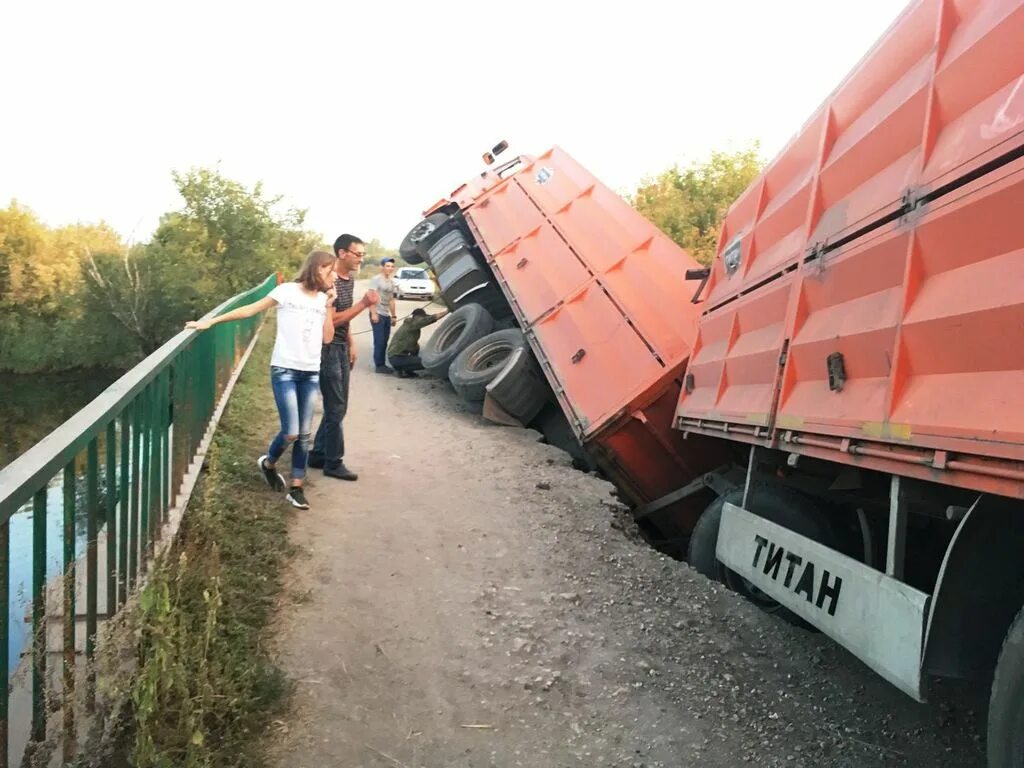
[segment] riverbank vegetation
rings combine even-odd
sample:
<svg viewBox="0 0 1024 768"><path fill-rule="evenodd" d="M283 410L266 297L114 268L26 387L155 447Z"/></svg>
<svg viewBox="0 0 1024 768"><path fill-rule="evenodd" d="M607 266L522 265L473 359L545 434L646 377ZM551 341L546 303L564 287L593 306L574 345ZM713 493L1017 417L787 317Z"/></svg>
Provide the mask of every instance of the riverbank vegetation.
<svg viewBox="0 0 1024 768"><path fill-rule="evenodd" d="M275 332L272 319L263 331L238 382L206 456L204 471L173 547L154 567L138 599L138 667L130 688L130 713L120 752L134 768L249 768L261 764L257 738L287 700L288 682L272 662L267 646L267 629L283 587L282 572L291 551L287 536L288 510L281 497L253 478L253 458L265 450L264 422L275 406L265 379Z"/></svg>
<svg viewBox="0 0 1024 768"><path fill-rule="evenodd" d="M206 168L172 175L183 202L181 208L164 214L149 243L127 243L105 223L48 228L27 208L15 202L0 211L0 370L21 373L100 367L129 367L177 332L185 320L197 316L277 270L294 271L308 251L321 243L321 237L303 229L305 211L282 207L280 198L267 195L259 184L250 189Z"/></svg>

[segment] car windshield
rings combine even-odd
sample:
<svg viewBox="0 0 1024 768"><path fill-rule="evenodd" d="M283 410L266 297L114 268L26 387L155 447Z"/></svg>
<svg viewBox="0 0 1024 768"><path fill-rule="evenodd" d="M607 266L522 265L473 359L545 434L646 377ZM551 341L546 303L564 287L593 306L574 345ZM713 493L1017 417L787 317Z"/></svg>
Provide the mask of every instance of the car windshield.
<svg viewBox="0 0 1024 768"><path fill-rule="evenodd" d="M419 269L421 270L403 270L400 279L417 279L424 280L428 278L425 270Z"/></svg>

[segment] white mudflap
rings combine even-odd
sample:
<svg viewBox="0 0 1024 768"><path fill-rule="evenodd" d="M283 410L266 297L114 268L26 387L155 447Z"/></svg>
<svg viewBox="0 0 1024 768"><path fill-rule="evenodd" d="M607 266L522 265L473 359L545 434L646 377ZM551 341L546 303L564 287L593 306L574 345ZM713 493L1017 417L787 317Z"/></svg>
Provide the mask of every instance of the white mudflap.
<svg viewBox="0 0 1024 768"><path fill-rule="evenodd" d="M917 700L924 701L920 663L929 596L845 555L726 502L723 509L717 547L718 559L767 594L845 647L883 677Z"/></svg>

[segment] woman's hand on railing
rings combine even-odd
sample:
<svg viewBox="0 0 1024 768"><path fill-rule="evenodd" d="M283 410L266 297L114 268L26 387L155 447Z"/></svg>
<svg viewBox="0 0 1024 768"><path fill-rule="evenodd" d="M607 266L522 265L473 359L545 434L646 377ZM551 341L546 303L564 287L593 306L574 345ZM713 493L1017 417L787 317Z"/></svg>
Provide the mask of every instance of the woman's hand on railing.
<svg viewBox="0 0 1024 768"><path fill-rule="evenodd" d="M208 319L203 319L196 321L187 321L184 327L189 330L207 330L211 325L211 321Z"/></svg>

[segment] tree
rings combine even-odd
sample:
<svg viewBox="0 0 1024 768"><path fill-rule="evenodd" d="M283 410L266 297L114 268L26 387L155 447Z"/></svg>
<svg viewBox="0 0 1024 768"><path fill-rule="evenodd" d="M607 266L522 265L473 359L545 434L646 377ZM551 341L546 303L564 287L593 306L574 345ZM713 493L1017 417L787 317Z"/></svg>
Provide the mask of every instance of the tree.
<svg viewBox="0 0 1024 768"><path fill-rule="evenodd" d="M6 209L0 211L0 309L10 309L20 304L31 303L41 296L35 287L36 261L46 247L47 230L30 211L13 200Z"/></svg>
<svg viewBox="0 0 1024 768"><path fill-rule="evenodd" d="M172 175L183 201L180 209L166 213L149 243L125 245L115 231L105 224L76 224L51 230L30 211L14 202L0 212L0 370L22 372L124 366L149 353L181 329L185 321L202 315L228 298L264 280L271 272L282 271L288 280L294 275L310 250L323 247L320 237L303 229L305 211L281 206L281 197L268 197L259 183L250 189L210 169L196 169ZM384 255L398 255L373 239L367 245L367 268L377 264Z"/></svg>
<svg viewBox="0 0 1024 768"><path fill-rule="evenodd" d="M90 322L81 276L82 265L94 253L121 254L125 249L116 232L102 222L96 225L76 224L54 230L45 226L27 209L14 203L0 212L0 369L26 371L61 370L86 366L106 366L120 362L129 348L117 334L117 330L103 323Z"/></svg>
<svg viewBox="0 0 1024 768"><path fill-rule="evenodd" d="M182 209L164 214L150 243L119 258L94 258L85 273L95 306L117 321L140 345L142 353L151 352L183 326L185 320L200 316L227 298L261 282L268 274L280 270L290 277L321 239L301 229L306 211L294 209L279 210L281 197L266 197L260 183L251 190L211 169L196 169L172 175L184 202Z"/></svg>
<svg viewBox="0 0 1024 768"><path fill-rule="evenodd" d="M217 293L231 295L251 286L273 271L297 269L307 252L315 247L319 239L302 230L306 211L297 209L278 210L281 197L265 197L260 182L250 190L210 169L194 169L184 174L174 173L173 178L185 202L182 210L164 216L153 240L154 253L164 260L184 260L195 270L193 276L201 281L213 281L218 287Z"/></svg>
<svg viewBox="0 0 1024 768"><path fill-rule="evenodd" d="M684 169L675 166L654 178L644 180L630 200L631 204L699 262L709 265L715 254L719 229L727 208L760 173L764 165L759 153L759 147L756 143L749 148L734 152L713 151L707 160L695 163Z"/></svg>
<svg viewBox="0 0 1024 768"><path fill-rule="evenodd" d="M83 270L89 289L89 307L96 314L108 314L129 334L140 357L149 349L159 345L159 336L154 336L156 324L150 314L150 299L149 282L143 272L149 263L144 257L144 246L137 246L121 254L111 253L89 254Z"/></svg>
<svg viewBox="0 0 1024 768"><path fill-rule="evenodd" d="M366 245L366 256L359 271L358 278L367 278L378 274L380 267L380 260L385 257L395 258L396 263L396 268L405 264L404 260L400 257L397 249L389 249L383 246L377 238L372 238Z"/></svg>

